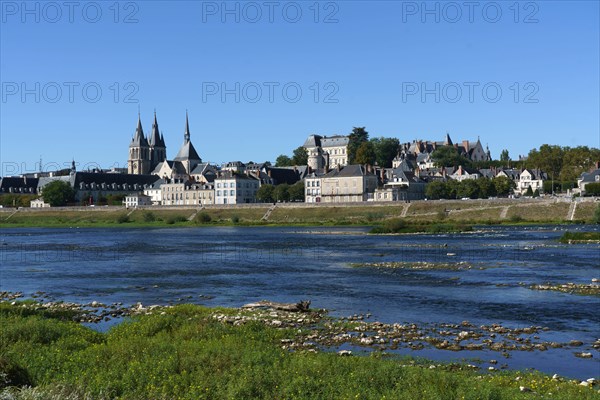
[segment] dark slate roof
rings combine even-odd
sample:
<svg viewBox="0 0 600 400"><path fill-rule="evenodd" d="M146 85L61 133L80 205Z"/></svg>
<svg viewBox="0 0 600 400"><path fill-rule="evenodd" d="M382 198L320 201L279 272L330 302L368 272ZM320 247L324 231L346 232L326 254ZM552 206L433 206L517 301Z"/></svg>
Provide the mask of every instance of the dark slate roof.
<svg viewBox="0 0 600 400"><path fill-rule="evenodd" d="M324 177L350 177L365 176L370 175L374 176L374 174L367 171L363 165L354 164L352 165L348 165L339 169L334 169L327 173Z"/></svg>
<svg viewBox="0 0 600 400"><path fill-rule="evenodd" d="M532 178L532 179L539 180L546 180L548 179L548 175L543 171L538 169L526 169L522 172L527 171L531 174Z"/></svg>
<svg viewBox="0 0 600 400"><path fill-rule="evenodd" d="M346 146L349 142L349 136L335 135L330 137L326 137L326 136L321 138L321 145L323 148L330 147Z"/></svg>
<svg viewBox="0 0 600 400"><path fill-rule="evenodd" d="M191 141L185 141L173 161L185 161L189 160L194 161L201 161L201 159L194 147Z"/></svg>
<svg viewBox="0 0 600 400"><path fill-rule="evenodd" d="M600 176L600 169L597 169L591 172L585 172L581 174L581 181L584 182L596 182L596 176Z"/></svg>
<svg viewBox="0 0 600 400"><path fill-rule="evenodd" d="M479 169L479 172L482 177L490 178L491 179L495 177L496 175L496 170L490 169Z"/></svg>
<svg viewBox="0 0 600 400"><path fill-rule="evenodd" d="M130 147L148 147L148 143L144 135L140 116L138 116L138 124L133 138L130 144Z"/></svg>
<svg viewBox="0 0 600 400"><path fill-rule="evenodd" d="M5 177L0 179L0 193L35 193L37 190L39 179L37 178L11 177Z"/></svg>
<svg viewBox="0 0 600 400"><path fill-rule="evenodd" d="M277 185L285 183L289 184L293 184L297 182L301 179L299 171L292 168L266 167L264 167L263 170L273 181L273 185Z"/></svg>
<svg viewBox="0 0 600 400"><path fill-rule="evenodd" d="M321 145L321 141L322 137L319 135L310 135L305 142L303 146L303 147L307 148L314 147L320 147Z"/></svg>
<svg viewBox="0 0 600 400"><path fill-rule="evenodd" d="M141 185L150 185L161 179L155 175L145 175L123 174L100 173L82 172L76 172L71 178L71 183L74 188L78 189L82 183L88 185L94 183L97 185L105 184L110 185L114 184L121 185L125 184L132 185L136 184Z"/></svg>
<svg viewBox="0 0 600 400"><path fill-rule="evenodd" d="M156 147L166 147L164 140L161 134L160 133L157 121L156 112L154 114L154 121L152 125L152 131L150 136L148 140L148 144L151 146Z"/></svg>

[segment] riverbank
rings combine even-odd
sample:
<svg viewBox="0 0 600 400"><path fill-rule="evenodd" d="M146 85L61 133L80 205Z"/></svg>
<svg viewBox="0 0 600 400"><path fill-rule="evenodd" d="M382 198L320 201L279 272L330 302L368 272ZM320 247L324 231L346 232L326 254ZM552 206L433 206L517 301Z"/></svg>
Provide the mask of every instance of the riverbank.
<svg viewBox="0 0 600 400"><path fill-rule="evenodd" d="M579 381L545 375L535 372L507 371L492 361L492 366L484 369L465 363L438 363L426 360L394 356L387 353L383 342L392 345L395 339L413 335L413 343L426 334L413 326L364 321L369 316L355 316L344 319L329 318L324 310L293 312L269 308L230 309L185 305L170 307L137 305L129 318L106 333L100 333L71 320L83 314L78 305L44 305L30 301L22 303L11 300L0 303L0 322L3 327L3 339L0 343L0 369L10 386L34 386L29 389L10 389L0 387L4 394L15 393L14 399L29 399L33 394L46 399L84 398L105 399L118 397L122 399L157 398L197 399L210 398L296 398L300 399L333 398L415 398L426 399L449 398L505 399L551 397L555 399L594 399L600 397L595 379ZM459 325L443 327L445 331L452 332L465 343L473 339L472 326L466 321ZM501 326L490 326L486 336L535 334L540 327L521 327L522 332L513 332ZM95 303L86 308L99 309L103 305ZM437 346L445 346L441 339ZM361 349L372 349L365 354Z"/></svg>
<svg viewBox="0 0 600 400"><path fill-rule="evenodd" d="M91 207L28 209L0 209L0 227L148 227L203 226L290 226L381 225L392 219L402 219L408 224L418 220L420 224L441 223L472 224L571 223L588 223L593 221L594 210L598 207L598 203L590 201L574 203L547 199L499 199L495 200L418 201L407 203L358 203L334 205L323 204L286 203L277 205L261 204L226 206L208 206L202 209L191 207L143 207L135 209L126 209L122 207Z"/></svg>

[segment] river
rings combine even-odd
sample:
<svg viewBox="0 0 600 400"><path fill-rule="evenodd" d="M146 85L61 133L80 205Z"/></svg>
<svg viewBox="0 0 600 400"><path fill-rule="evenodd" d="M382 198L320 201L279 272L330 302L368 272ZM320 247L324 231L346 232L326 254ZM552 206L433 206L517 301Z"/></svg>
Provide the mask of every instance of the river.
<svg viewBox="0 0 600 400"><path fill-rule="evenodd" d="M94 301L153 304L195 303L210 306L238 307L246 303L265 299L283 302L296 302L303 299L311 300L313 308L327 308L334 317L370 313L372 321L426 324L470 322L475 325L498 323L508 327L542 326L550 329L538 335L543 339L562 342L579 339L585 345L579 349L562 348L528 352L515 351L502 362L515 369L533 368L547 373L579 378L600 377L600 352L590 345L600 337L600 298L552 291L531 290L528 285L547 283L590 283L593 278L600 278L600 244L562 245L557 240L565 230L598 229L588 226L546 226L508 227L484 226L475 232L458 234L381 236L367 235L365 227L251 227L230 227L110 229L44 228L3 229L0 235L0 289L10 291L22 291L28 296L37 291L47 292L57 299L82 303ZM349 263L398 262L465 262L474 268L457 270L421 270L366 268L353 268ZM498 352L474 351L455 352L426 348L420 351L404 350L400 353L440 360L463 360L499 358ZM573 356L575 351L591 352L594 358L584 359ZM95 329L108 329L109 322Z"/></svg>

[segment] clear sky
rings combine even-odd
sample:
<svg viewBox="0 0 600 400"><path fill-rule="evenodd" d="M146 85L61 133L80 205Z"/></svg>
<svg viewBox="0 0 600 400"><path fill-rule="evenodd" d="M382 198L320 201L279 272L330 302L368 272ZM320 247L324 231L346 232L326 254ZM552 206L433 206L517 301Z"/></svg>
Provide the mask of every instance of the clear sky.
<svg viewBox="0 0 600 400"><path fill-rule="evenodd" d="M189 1L26 2L1 0L0 67L2 90L0 123L2 176L38 170L41 156L44 170L76 160L80 169L94 164L105 168L126 165L128 145L135 130L139 107L145 132L149 134L155 108L167 145L167 157L173 158L183 140L185 112L189 111L192 140L202 159L209 162L274 160L281 153L289 154L313 132L323 135L348 134L354 126L365 126L371 136L398 137L402 143L416 139L442 140L447 131L455 141L481 139L496 159L505 147L513 159L544 143L600 147L599 1L477 2L344 1L330 2L298 1L217 2Z"/></svg>

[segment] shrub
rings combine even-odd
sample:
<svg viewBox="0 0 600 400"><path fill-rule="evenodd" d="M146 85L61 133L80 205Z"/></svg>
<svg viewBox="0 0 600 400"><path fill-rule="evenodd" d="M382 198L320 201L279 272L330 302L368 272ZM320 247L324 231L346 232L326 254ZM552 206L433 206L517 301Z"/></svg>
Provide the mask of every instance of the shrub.
<svg viewBox="0 0 600 400"><path fill-rule="evenodd" d="M22 367L16 363L9 359L5 357L0 357L0 389L11 386L27 386L32 384L31 379L27 371Z"/></svg>
<svg viewBox="0 0 600 400"><path fill-rule="evenodd" d="M153 212L147 211L143 213L143 220L146 222L152 222L156 221L156 217Z"/></svg>
<svg viewBox="0 0 600 400"><path fill-rule="evenodd" d="M238 224L240 220L239 216L235 215L231 217L231 222L234 224ZM210 219L210 216L209 217Z"/></svg>
<svg viewBox="0 0 600 400"><path fill-rule="evenodd" d="M176 215L174 216L168 217L166 221L165 222L170 225L181 222L186 222L187 220L188 219L184 216L180 215Z"/></svg>
<svg viewBox="0 0 600 400"><path fill-rule="evenodd" d="M596 208L595 212L594 213L592 221L596 224L600 224L600 203Z"/></svg>
<svg viewBox="0 0 600 400"><path fill-rule="evenodd" d="M212 220L211 216L207 213L205 212L203 212L196 215L195 220L196 223L205 224L211 222Z"/></svg>
<svg viewBox="0 0 600 400"><path fill-rule="evenodd" d="M510 221L513 222L522 222L523 220L524 219L520 216L518 215L514 215L510 217Z"/></svg>
<svg viewBox="0 0 600 400"><path fill-rule="evenodd" d="M122 223L126 223L130 222L130 219L128 215L126 214L120 214L117 219L117 223L122 224Z"/></svg>

